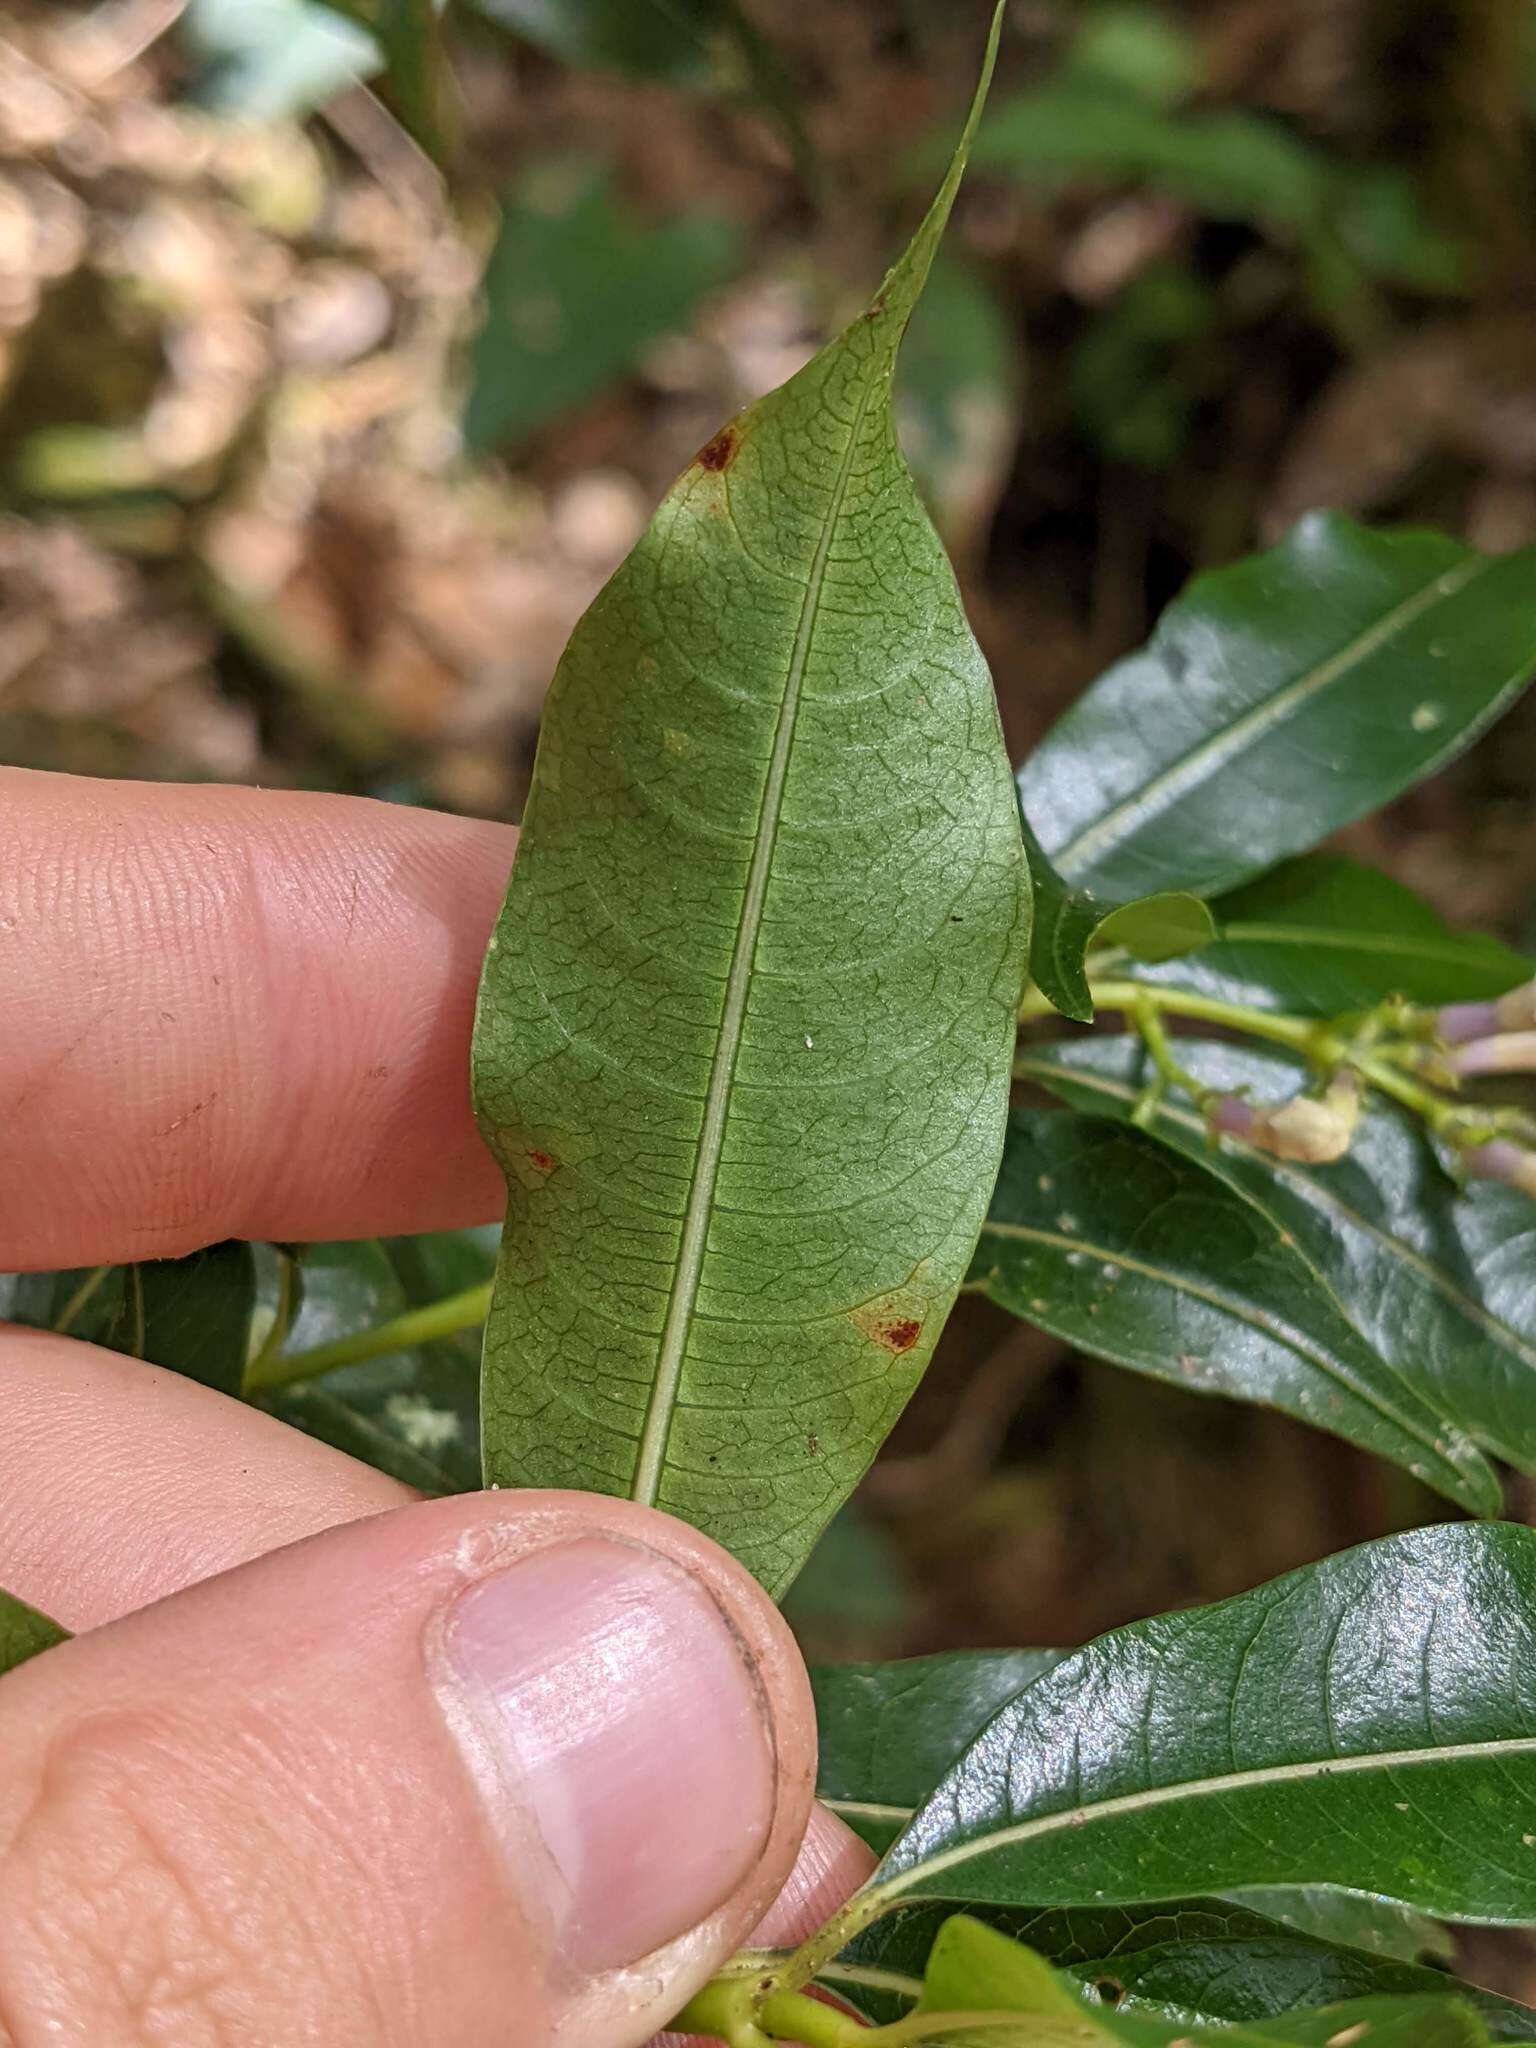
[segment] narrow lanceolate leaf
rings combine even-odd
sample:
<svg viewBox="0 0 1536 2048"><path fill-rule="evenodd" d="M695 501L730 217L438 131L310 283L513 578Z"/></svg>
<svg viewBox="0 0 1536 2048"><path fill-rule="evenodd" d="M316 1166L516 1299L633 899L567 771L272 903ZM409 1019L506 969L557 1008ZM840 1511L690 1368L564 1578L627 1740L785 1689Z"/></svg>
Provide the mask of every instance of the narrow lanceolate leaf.
<svg viewBox="0 0 1536 2048"><path fill-rule="evenodd" d="M1024 834L1034 893L1034 916L1030 950L1030 975L1056 1009L1076 1021L1090 1022L1094 1012L1087 976L1087 955L1093 945L1113 945L1148 963L1168 961L1207 945L1217 931L1208 907L1188 892L1164 892L1132 901L1116 902L1068 885L1055 870L1026 820Z"/></svg>
<svg viewBox="0 0 1536 2048"><path fill-rule="evenodd" d="M1147 1906L1034 1909L975 1905L967 1913L1033 1949L1076 1981L1086 2002L1186 2023L1249 2023L1365 1997L1426 1997L1452 1992L1476 2010L1492 2041L1524 2044L1536 2038L1536 2017L1531 2010L1433 1970L1299 1932L1233 1901L1196 1897ZM958 1909L934 1899L903 1904L871 1926L821 1971L819 1980L875 2026L905 2018L921 1997L929 1955L939 1934ZM1347 1906L1355 1895L1334 1894Z"/></svg>
<svg viewBox="0 0 1536 2048"><path fill-rule="evenodd" d="M899 1661L812 1667L811 1678L817 1713L820 1797L877 1851L888 1846L993 1713L1066 1654L1042 1649L947 1654Z"/></svg>
<svg viewBox="0 0 1536 2048"><path fill-rule="evenodd" d="M1139 973L1136 977L1261 1009L1324 1016L1367 1009L1394 995L1429 1006L1495 997L1532 976L1532 962L1493 938L1454 930L1423 899L1391 878L1341 855L1320 854L1299 857L1215 903L1215 941L1194 958Z"/></svg>
<svg viewBox="0 0 1536 2048"><path fill-rule="evenodd" d="M870 1459L924 1366L967 1264L1001 1145L1013 1024L1027 938L1027 890L1018 820L988 673L894 442L889 395L897 345L949 211L965 142L932 212L867 313L791 381L716 434L666 499L651 529L576 630L552 687L517 867L486 963L473 1055L480 1123L509 1177L510 1205L486 1347L482 1422L488 1480L595 1488L657 1503L718 1535L772 1588L783 1588Z"/></svg>
<svg viewBox="0 0 1536 2048"><path fill-rule="evenodd" d="M1353 1550L1207 1609L1164 1616L1111 1634L1042 1676L996 1717L911 1823L849 1915L857 1923L914 1897L1047 1904L1138 1902L1248 1884L1326 1883L1383 1893L1448 1917L1524 1923L1536 1914L1536 1531L1464 1524L1415 1531Z"/></svg>
<svg viewBox="0 0 1536 2048"><path fill-rule="evenodd" d="M1169 1092L1146 1113L1147 1133L1220 1178L1294 1241L1296 1252L1348 1307L1351 1321L1443 1422L1526 1472L1536 1472L1536 1204L1516 1190L1481 1181L1459 1190L1436 1158L1415 1121L1373 1096L1345 1161L1319 1166L1282 1162L1227 1134L1211 1146L1201 1117L1188 1098ZM1102 1117L1129 1118L1149 1078L1140 1041L1122 1036L1028 1049L1019 1071L1080 1109ZM1179 1041L1179 1062L1200 1082L1223 1091L1248 1088L1256 1101L1285 1099L1302 1082L1301 1069L1284 1055L1190 1038Z"/></svg>
<svg viewBox="0 0 1536 2048"><path fill-rule="evenodd" d="M1260 1402L1344 1437L1394 1462L1475 1513L1497 1513L1502 1499L1496 1475L1474 1446L1372 1348L1277 1223L1192 1157L1179 1157L1144 1133L1089 1116L1021 1110L1011 1116L1003 1167L973 1263L972 1281L1000 1305L1093 1353L1189 1390Z"/></svg>
<svg viewBox="0 0 1536 2048"><path fill-rule="evenodd" d="M0 1675L68 1638L67 1631L16 1597L0 1590Z"/></svg>
<svg viewBox="0 0 1536 2048"><path fill-rule="evenodd" d="M1169 610L1146 649L1112 668L1058 722L1019 774L1023 805L1053 864L1067 882L1117 899L1180 888L1204 895L1232 887L1385 802L1452 759L1514 699L1536 669L1536 549L1494 558L1433 533L1372 534L1337 515L1310 515L1274 550L1198 579Z"/></svg>

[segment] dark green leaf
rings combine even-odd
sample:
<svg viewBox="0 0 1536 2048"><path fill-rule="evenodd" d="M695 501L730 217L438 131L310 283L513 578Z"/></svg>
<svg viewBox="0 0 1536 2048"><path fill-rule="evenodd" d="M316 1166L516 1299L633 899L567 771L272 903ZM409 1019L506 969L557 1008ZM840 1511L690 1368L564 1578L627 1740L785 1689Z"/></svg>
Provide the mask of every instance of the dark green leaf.
<svg viewBox="0 0 1536 2048"><path fill-rule="evenodd" d="M689 86L716 84L731 47L730 9L724 0L473 0L480 12L521 38L572 65L585 69L608 70Z"/></svg>
<svg viewBox="0 0 1536 2048"><path fill-rule="evenodd" d="M488 954L474 1045L474 1091L482 1127L509 1177L510 1206L487 1342L483 1421L490 1480L625 1492L695 1520L781 1589L871 1458L923 1369L966 1267L1000 1145L1027 921L1027 879L991 683L945 560L896 449L889 397L896 348L947 216L965 156L963 143L938 201L868 312L794 378L715 436L665 500L655 524L579 625L553 682L511 893Z"/></svg>
<svg viewBox="0 0 1536 2048"><path fill-rule="evenodd" d="M1294 860L1224 897L1213 906L1218 937L1197 959L1138 978L1182 987L1249 1007L1321 1016L1364 1010L1395 994L1429 1006L1493 997L1532 976L1532 963L1491 937L1454 931L1423 899L1387 876L1338 854L1314 854Z"/></svg>
<svg viewBox="0 0 1536 2048"><path fill-rule="evenodd" d="M1207 894L1234 886L1392 798L1452 759L1518 695L1536 665L1536 549L1494 558L1432 533L1373 534L1336 515L1309 515L1276 549L1197 579L1167 613L1147 649L1110 669L1057 723L1019 773L1024 807L1053 863L1069 883L1116 899L1176 888Z"/></svg>
<svg viewBox="0 0 1536 2048"><path fill-rule="evenodd" d="M1338 1301L1270 1218L1191 1157L1180 1157L1142 1132L1090 1117L1020 1109L1011 1115L1003 1168L973 1264L972 1280L1001 1305L1101 1357L1199 1393L1218 1393L1275 1407L1389 1458L1475 1513L1497 1513L1502 1495L1493 1470L1347 1321Z"/></svg>
<svg viewBox="0 0 1536 2048"><path fill-rule="evenodd" d="M474 1490L480 1485L477 1335L468 1333L346 1366L262 1397L261 1405L296 1426L431 1495ZM284 1350L297 1352L365 1331L402 1313L482 1281L488 1276L495 1255L483 1233L458 1232L403 1239L309 1246L301 1253L302 1301Z"/></svg>
<svg viewBox="0 0 1536 2048"><path fill-rule="evenodd" d="M1111 460L1157 470L1172 464L1187 440L1201 391L1200 346L1215 328L1218 308L1215 292L1187 269L1170 263L1148 268L1093 320L1072 358L1070 384L1075 409L1088 435Z"/></svg>
<svg viewBox="0 0 1536 2048"><path fill-rule="evenodd" d="M1251 2022L1367 1996L1437 1995L1451 1989L1478 2010L1494 2041L1525 2042L1534 2035L1531 2010L1424 1968L1301 1933L1234 1901L1199 1897L1150 1906L1035 1909L977 1906L970 1910L993 1927L1033 1948L1077 1981L1090 2001L1189 2023ZM904 2018L918 2000L933 1941L956 1907L944 1901L906 1903L867 1929L821 1973L821 1980L876 2026ZM1337 1893L1341 1909L1356 1904L1378 1910L1383 1902Z"/></svg>
<svg viewBox="0 0 1536 2048"><path fill-rule="evenodd" d="M1336 1944L1411 1963L1434 1957L1448 1961L1455 1955L1455 1937L1437 1921L1387 1899L1317 1886L1288 1888L1247 1888L1234 1901L1295 1930ZM1322 1996L1303 2002L1326 2003L1330 2000Z"/></svg>
<svg viewBox="0 0 1536 2048"><path fill-rule="evenodd" d="M0 1676L33 1657L67 1639L69 1632L12 1595L0 1590Z"/></svg>
<svg viewBox="0 0 1536 2048"><path fill-rule="evenodd" d="M1086 966L1087 951L1096 944L1116 944L1143 962L1164 961L1200 947L1213 938L1216 926L1200 898L1182 892L1165 892L1134 900L1107 900L1089 889L1070 887L1056 871L1026 819L1022 828L1032 879L1035 908L1030 951L1030 976L1058 1011L1079 1022L1091 1022L1094 1013Z"/></svg>
<svg viewBox="0 0 1536 2048"><path fill-rule="evenodd" d="M164 1366L231 1394L239 1392L256 1300L255 1260L251 1245L230 1240L176 1260L45 1274L0 1276L0 1316L27 1326L53 1330Z"/></svg>
<svg viewBox="0 0 1536 2048"><path fill-rule="evenodd" d="M1522 1923L1536 1916L1536 1531L1464 1524L1409 1532L1347 1552L1216 1606L1163 1616L1113 1633L1044 1674L993 1720L895 1844L861 1901L868 1919L906 1897L1056 1904L1136 1902L1246 1884L1328 1883L1383 1893L1448 1917Z"/></svg>
<svg viewBox="0 0 1536 2048"><path fill-rule="evenodd" d="M884 1850L994 1712L1065 1653L1027 1650L963 1653L881 1663L812 1666L820 1749L818 1794L873 1847Z"/></svg>
<svg viewBox="0 0 1536 2048"><path fill-rule="evenodd" d="M1209 1146L1202 1117L1184 1096L1169 1093L1149 1109L1147 1132L1221 1178L1294 1241L1298 1255L1327 1283L1361 1332L1446 1423L1528 1473L1536 1470L1536 1205L1515 1189L1479 1181L1460 1191L1442 1168L1414 1120L1373 1096L1346 1159L1323 1167L1280 1161L1229 1135ZM1129 1118L1149 1078L1138 1040L1099 1038L1024 1051L1019 1071L1082 1109L1104 1117ZM1303 1075L1284 1055L1190 1038L1178 1040L1179 1061L1200 1083L1223 1090L1249 1089L1256 1100L1282 1100L1295 1091Z"/></svg>
<svg viewBox="0 0 1536 2048"><path fill-rule="evenodd" d="M645 350L662 337L687 326L701 298L727 280L740 258L740 233L725 219L700 212L648 226L616 197L610 173L572 161L538 166L507 199L484 281L485 318L473 350L464 432L468 445L478 452L517 441L597 395L633 368Z"/></svg>

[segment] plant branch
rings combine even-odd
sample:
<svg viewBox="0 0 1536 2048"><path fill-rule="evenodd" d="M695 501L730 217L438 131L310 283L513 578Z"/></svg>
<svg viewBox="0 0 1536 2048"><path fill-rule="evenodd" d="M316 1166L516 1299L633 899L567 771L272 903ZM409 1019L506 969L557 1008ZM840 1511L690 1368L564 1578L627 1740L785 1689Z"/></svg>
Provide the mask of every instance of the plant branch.
<svg viewBox="0 0 1536 2048"><path fill-rule="evenodd" d="M310 1349L256 1361L248 1372L245 1391L248 1396L274 1391L344 1367L454 1335L483 1323L490 1305L492 1283L487 1282L395 1316L387 1322Z"/></svg>

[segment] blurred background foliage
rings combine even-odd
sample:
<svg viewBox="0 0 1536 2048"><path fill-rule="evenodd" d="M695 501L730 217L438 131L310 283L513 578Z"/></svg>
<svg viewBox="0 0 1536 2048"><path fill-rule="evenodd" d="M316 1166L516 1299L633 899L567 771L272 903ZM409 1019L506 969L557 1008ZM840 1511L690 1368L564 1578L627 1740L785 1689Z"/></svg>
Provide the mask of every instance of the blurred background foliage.
<svg viewBox="0 0 1536 2048"><path fill-rule="evenodd" d="M516 818L546 682L574 621L639 534L662 490L727 413L783 379L862 301L914 218L971 85L991 0L103 0L10 0L0 35L0 759L75 772L319 786ZM1017 756L1096 672L1137 642L1187 577L1269 541L1310 506L1442 526L1494 551L1536 541L1536 6L1516 0L1013 0L998 86L949 246L910 338L901 396L904 438L992 663ZM1060 1343L973 1299L962 1302L925 1389L792 1601L809 1647L851 1656L1002 1642L1059 1643L1185 1601L1210 1598L1439 1509L1393 1470L1277 1419L1074 1360ZM1536 936L1536 715L1529 702L1468 757L1344 843L1420 890L1444 915L1529 945ZM384 1279L414 1301L419 1276L394 1263Z"/></svg>

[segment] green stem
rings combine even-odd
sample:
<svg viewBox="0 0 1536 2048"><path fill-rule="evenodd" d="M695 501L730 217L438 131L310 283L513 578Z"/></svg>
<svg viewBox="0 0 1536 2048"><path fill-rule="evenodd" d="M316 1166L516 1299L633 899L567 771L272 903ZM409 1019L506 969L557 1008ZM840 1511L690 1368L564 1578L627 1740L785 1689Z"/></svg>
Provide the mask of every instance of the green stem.
<svg viewBox="0 0 1536 2048"><path fill-rule="evenodd" d="M1182 990L1127 981L1108 980L1091 985L1090 993L1096 1008L1117 1009L1133 1015L1143 1010L1154 1009L1232 1028L1248 1035L1265 1038L1316 1059L1336 1056L1340 1048L1333 1025L1328 1022L1263 1011ZM1021 1022L1057 1013L1040 991L1030 990L1019 1011Z"/></svg>
<svg viewBox="0 0 1536 2048"><path fill-rule="evenodd" d="M248 1396L274 1391L350 1365L460 1333L484 1322L489 1310L493 1283L487 1282L403 1313L387 1322L307 1350L255 1362L248 1373L245 1390Z"/></svg>

